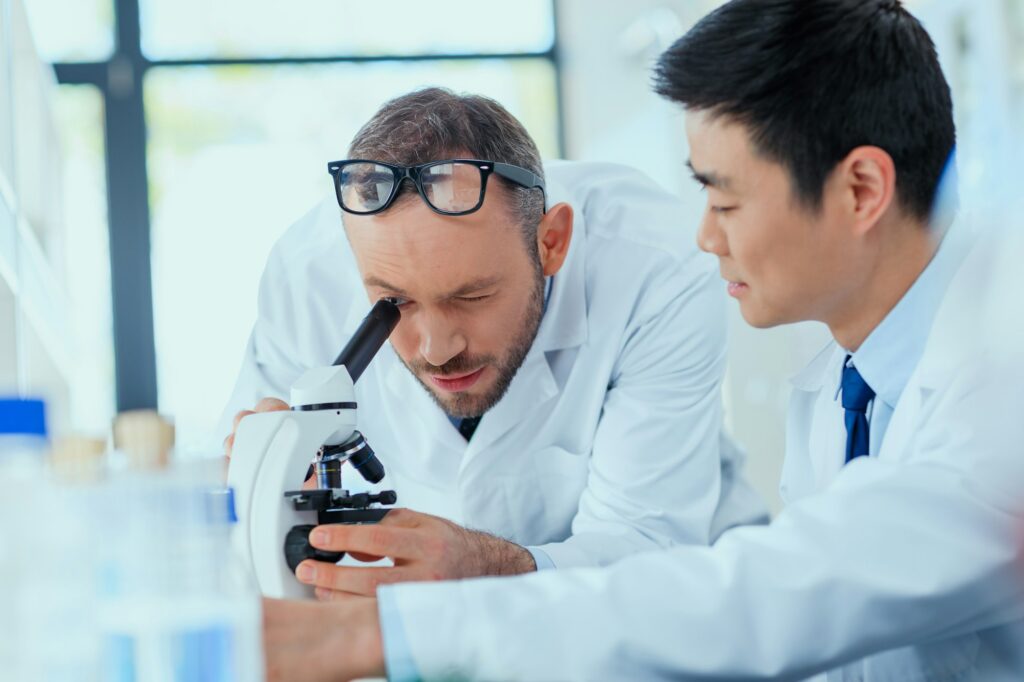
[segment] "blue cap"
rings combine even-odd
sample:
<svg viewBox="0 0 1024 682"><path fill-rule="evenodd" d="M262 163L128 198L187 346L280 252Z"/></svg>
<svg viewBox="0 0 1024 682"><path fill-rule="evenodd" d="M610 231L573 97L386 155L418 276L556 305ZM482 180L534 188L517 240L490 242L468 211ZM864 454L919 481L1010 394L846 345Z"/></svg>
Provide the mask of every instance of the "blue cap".
<svg viewBox="0 0 1024 682"><path fill-rule="evenodd" d="M235 505L234 488L230 487L210 489L206 491L206 521L212 523L225 523L230 524L238 522Z"/></svg>
<svg viewBox="0 0 1024 682"><path fill-rule="evenodd" d="M8 434L31 435L43 437L47 436L45 409L45 403L40 399L0 398L0 434Z"/></svg>

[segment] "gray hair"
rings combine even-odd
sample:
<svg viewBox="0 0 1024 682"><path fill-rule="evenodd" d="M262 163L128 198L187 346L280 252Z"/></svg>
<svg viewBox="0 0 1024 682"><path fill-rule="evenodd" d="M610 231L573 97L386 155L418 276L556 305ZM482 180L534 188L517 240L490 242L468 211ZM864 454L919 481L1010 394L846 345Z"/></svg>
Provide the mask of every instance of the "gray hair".
<svg viewBox="0 0 1024 682"><path fill-rule="evenodd" d="M399 165L410 166L467 154L472 158L517 165L543 177L543 170L538 149L523 125L498 102L480 95L459 94L447 89L433 87L415 91L386 102L357 133L349 148L349 158L363 158ZM515 185L495 175L489 178L489 184L499 180L507 190L512 214L519 224L532 252L536 252L536 232L544 207L543 192ZM403 194L414 192L407 182L402 189Z"/></svg>

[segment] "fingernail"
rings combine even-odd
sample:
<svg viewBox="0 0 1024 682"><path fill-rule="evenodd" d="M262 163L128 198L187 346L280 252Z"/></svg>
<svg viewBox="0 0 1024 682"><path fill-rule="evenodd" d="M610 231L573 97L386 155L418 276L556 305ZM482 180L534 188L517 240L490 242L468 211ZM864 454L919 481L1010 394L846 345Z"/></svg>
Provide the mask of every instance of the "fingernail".
<svg viewBox="0 0 1024 682"><path fill-rule="evenodd" d="M326 530L319 528L315 528L310 534L309 538L311 543L316 546L322 546L328 542L328 534Z"/></svg>
<svg viewBox="0 0 1024 682"><path fill-rule="evenodd" d="M309 583L315 581L316 569L311 564L310 562L303 562L297 567L296 576L300 581Z"/></svg>

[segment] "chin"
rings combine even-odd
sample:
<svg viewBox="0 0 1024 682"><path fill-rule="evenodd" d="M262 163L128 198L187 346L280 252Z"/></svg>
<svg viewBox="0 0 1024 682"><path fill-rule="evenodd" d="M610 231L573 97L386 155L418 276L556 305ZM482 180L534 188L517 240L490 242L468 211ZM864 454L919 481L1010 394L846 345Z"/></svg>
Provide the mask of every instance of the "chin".
<svg viewBox="0 0 1024 682"><path fill-rule="evenodd" d="M481 406L484 396L480 394L477 390L467 393L462 393L456 396L449 394L442 395L432 390L431 392L435 400L449 416L460 418L465 418L469 416L478 416L485 411Z"/></svg>
<svg viewBox="0 0 1024 682"><path fill-rule="evenodd" d="M741 303L740 308L741 315L748 324L753 327L759 329L767 329L776 327L788 323L789 321L767 309L749 303L745 304Z"/></svg>

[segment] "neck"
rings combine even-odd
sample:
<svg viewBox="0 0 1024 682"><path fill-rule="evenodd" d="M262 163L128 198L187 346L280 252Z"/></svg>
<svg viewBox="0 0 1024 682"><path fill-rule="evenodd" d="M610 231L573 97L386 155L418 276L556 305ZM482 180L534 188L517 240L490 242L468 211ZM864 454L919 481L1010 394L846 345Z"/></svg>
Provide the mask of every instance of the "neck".
<svg viewBox="0 0 1024 682"><path fill-rule="evenodd" d="M852 302L832 320L827 322L834 338L842 347L852 352L856 351L906 294L931 261L938 249L942 234L912 221L901 225L890 225L894 229L879 230L885 237L880 238L875 250L877 255L874 266L861 281L855 292L850 297Z"/></svg>

